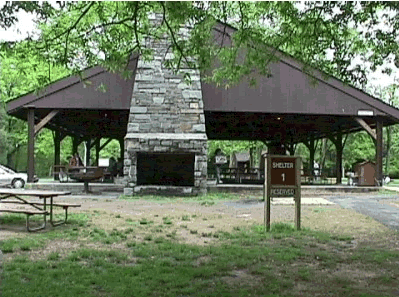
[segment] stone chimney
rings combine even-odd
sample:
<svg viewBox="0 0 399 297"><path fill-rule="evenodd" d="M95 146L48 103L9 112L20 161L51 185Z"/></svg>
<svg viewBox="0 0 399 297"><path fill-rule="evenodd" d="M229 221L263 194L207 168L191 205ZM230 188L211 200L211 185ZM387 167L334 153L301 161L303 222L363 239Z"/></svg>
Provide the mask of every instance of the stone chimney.
<svg viewBox="0 0 399 297"><path fill-rule="evenodd" d="M165 59L173 58L173 54L168 52L169 42L164 39L159 40L152 40L147 43L154 51L154 58L150 63L139 59L137 68L131 104L127 134L125 138L125 150L124 173L126 181L124 195L145 194L194 195L206 192L207 166L207 139L205 128L205 120L199 71L190 69L184 69L191 74L192 83L188 84L183 80L183 75L174 73L163 65Z"/></svg>

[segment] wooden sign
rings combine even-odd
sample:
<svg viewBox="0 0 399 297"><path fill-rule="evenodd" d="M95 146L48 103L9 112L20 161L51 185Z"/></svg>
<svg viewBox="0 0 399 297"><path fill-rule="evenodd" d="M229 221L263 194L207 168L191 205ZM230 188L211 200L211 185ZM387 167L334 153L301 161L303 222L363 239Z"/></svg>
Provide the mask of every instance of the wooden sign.
<svg viewBox="0 0 399 297"><path fill-rule="evenodd" d="M272 155L267 155L265 159L265 182L264 189L265 211L265 227L268 232L270 229L270 221L271 197L294 197L295 205L295 221L297 230L300 230L300 215L301 193L301 158L299 157Z"/></svg>
<svg viewBox="0 0 399 297"><path fill-rule="evenodd" d="M215 164L225 164L227 163L227 159L226 156L222 155L216 155L215 158Z"/></svg>
<svg viewBox="0 0 399 297"><path fill-rule="evenodd" d="M295 195L295 189L278 189L272 188L271 191L271 197L294 197Z"/></svg>
<svg viewBox="0 0 399 297"><path fill-rule="evenodd" d="M283 158L279 157L271 156L271 166L270 170L271 180L270 179L271 185L279 185L296 186L296 165L295 167L296 158Z"/></svg>

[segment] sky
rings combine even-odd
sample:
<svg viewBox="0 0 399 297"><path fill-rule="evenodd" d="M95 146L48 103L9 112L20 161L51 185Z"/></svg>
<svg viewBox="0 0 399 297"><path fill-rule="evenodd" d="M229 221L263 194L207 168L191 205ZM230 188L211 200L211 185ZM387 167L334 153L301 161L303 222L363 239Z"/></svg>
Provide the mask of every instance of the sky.
<svg viewBox="0 0 399 297"><path fill-rule="evenodd" d="M28 36L28 32L32 34L35 30L34 18L33 14L24 11L20 11L17 16L19 21L15 25L10 28L6 30L0 28L0 41L15 41L24 39ZM385 87L390 85L394 83L399 83L399 73L395 72L390 76L382 73L381 70L387 66L383 66L378 69L373 73L368 76L369 81L369 85ZM0 0L0 7L4 1ZM392 67L395 69L395 66Z"/></svg>
<svg viewBox="0 0 399 297"><path fill-rule="evenodd" d="M18 23L17 23L10 28L6 30L0 28L0 41L14 41L21 40L27 37L28 36L27 32L33 33L34 29L35 29L35 25L33 21L34 17L33 14L25 12L26 11L20 11L18 14ZM1 1L0 4L1 6Z"/></svg>

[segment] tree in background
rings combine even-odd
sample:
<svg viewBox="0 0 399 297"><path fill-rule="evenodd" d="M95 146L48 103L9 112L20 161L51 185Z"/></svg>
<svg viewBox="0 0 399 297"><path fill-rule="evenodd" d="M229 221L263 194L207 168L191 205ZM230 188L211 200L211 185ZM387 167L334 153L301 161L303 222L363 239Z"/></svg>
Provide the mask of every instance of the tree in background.
<svg viewBox="0 0 399 297"><path fill-rule="evenodd" d="M28 53L8 51L3 51L0 51L1 60L0 69L0 144L1 148L0 161L10 167L20 170L26 170L26 161L22 161L19 154L20 150L26 149L27 139L27 123L18 119L7 115L5 109L5 103L28 92L38 91L44 86L52 81L56 80L68 75L70 72L64 67L55 65ZM53 155L52 149L53 143L51 139L52 134L46 129L39 133L35 154L40 153L48 159ZM38 155L37 170L40 173L43 162ZM51 142L46 141L42 142L45 139L50 139ZM25 150L22 159L26 158Z"/></svg>
<svg viewBox="0 0 399 297"><path fill-rule="evenodd" d="M384 148L383 155L385 164L384 169L384 174L397 178L399 177L399 157L398 153L399 133L399 129L398 125L393 125L395 126L384 127ZM399 87L397 79L395 82L385 87L377 86L372 86L368 91L384 101L384 102L397 108L399 107Z"/></svg>
<svg viewBox="0 0 399 297"><path fill-rule="evenodd" d="M16 12L20 9L38 14L37 22L40 29L38 36L29 37L25 43L17 43L10 50L25 53L33 53L56 64L65 65L77 72L81 70L82 62L88 66L100 64L113 71L123 71L128 59L134 53L140 54L144 60L151 57L151 51L145 47L146 37L158 38L164 34L173 42L170 51L175 57L168 61L166 66L178 71L183 64L203 70L209 68L217 57L221 66L210 74L209 79L227 86L240 81L244 78L253 81L253 70L258 69L263 75L268 73L267 67L273 60L277 50L281 50L304 62L308 66L315 67L355 85L364 86L367 80L366 75L369 62L372 70L386 62L399 61L399 46L396 39L399 22L398 14L399 6L398 2L279 2L205 1L169 2L157 1L115 2L106 1L102 2L62 2L54 6L47 3L27 2L7 2L0 9L0 26L7 28L17 21ZM212 29L216 21L227 23L237 29L232 37L233 43L229 47L213 42ZM154 12L162 15L162 21L154 26L149 19ZM187 25L191 28L189 36L182 34L182 27ZM390 64L384 70L388 74L396 67ZM2 43L3 49L8 49L9 43ZM354 64L354 57L360 57L359 61Z"/></svg>

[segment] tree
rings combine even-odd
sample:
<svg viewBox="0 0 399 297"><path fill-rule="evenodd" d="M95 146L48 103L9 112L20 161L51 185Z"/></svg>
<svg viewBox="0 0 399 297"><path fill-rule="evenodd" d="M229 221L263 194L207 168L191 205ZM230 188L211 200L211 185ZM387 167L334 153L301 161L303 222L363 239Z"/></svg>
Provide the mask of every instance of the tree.
<svg viewBox="0 0 399 297"><path fill-rule="evenodd" d="M1 58L0 71L0 150L2 153L0 156L0 162L5 163L11 167L18 167L14 161L19 151L27 142L27 127L26 123L13 117L8 116L5 111L4 103L33 90L39 91L43 86L52 81L68 75L70 72L62 66L53 65L47 61L41 60L38 56L28 53L5 51L0 51ZM48 150L53 146L48 143L42 147ZM50 156L51 152L42 153L43 156ZM42 144L39 137L38 146ZM40 133L50 133L48 131ZM25 42L20 44L27 44Z"/></svg>
<svg viewBox="0 0 399 297"><path fill-rule="evenodd" d="M276 50L281 50L305 62L306 65L316 67L353 84L365 85L368 61L372 68L382 65L386 62L399 61L399 47L396 38L399 22L398 14L399 4L395 2L273 2L210 1L168 2L67 2L54 7L46 3L14 2L8 3L0 9L0 26L7 27L16 22L16 10L21 9L38 14L38 24L41 30L40 38L29 38L29 43L13 45L12 50L24 52L30 51L55 63L66 65L79 73L81 66L77 59L81 58L86 65L101 64L114 71L123 71L127 60L132 53L139 53L144 59L151 58L151 52L145 46L147 36L158 38L165 35L172 43L170 50L175 57L167 62L167 66L178 71L183 64L202 69L208 69L217 57L221 66L208 78L221 83L238 83L244 76L251 78L254 68L261 68L262 73L267 73L267 65L271 63ZM212 39L212 29L216 21L228 23L236 28L231 46L225 48L225 44L216 44ZM151 17L155 12L162 16L159 23L151 23ZM183 34L182 26L190 26L190 35ZM353 59L358 56L363 59L353 66ZM388 74L392 71L392 67L385 69ZM193 57L199 63L193 63Z"/></svg>
<svg viewBox="0 0 399 297"><path fill-rule="evenodd" d="M397 152L397 145L399 137L399 129L397 125L384 128L384 148L383 155L385 163L384 172L386 175L395 176L395 177L399 176L399 160ZM396 80L396 82L385 87L377 86L371 86L369 90L370 93L374 94L390 105L391 105L397 108L399 107L399 102L398 91L399 87Z"/></svg>
<svg viewBox="0 0 399 297"><path fill-rule="evenodd" d="M9 28L18 21L16 14L19 10L23 10L27 12L31 12L36 14L40 20L47 20L49 16L51 16L54 10L54 9L49 3L45 2L41 3L40 5L38 1L18 1L20 2L12 1L8 1L3 4L3 6L0 10L0 28Z"/></svg>

